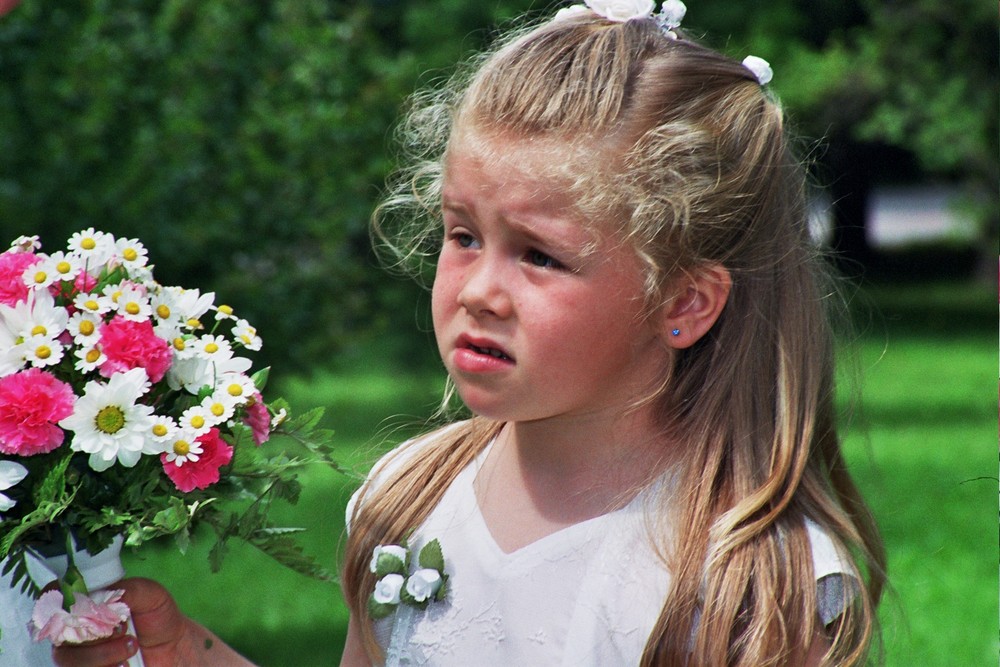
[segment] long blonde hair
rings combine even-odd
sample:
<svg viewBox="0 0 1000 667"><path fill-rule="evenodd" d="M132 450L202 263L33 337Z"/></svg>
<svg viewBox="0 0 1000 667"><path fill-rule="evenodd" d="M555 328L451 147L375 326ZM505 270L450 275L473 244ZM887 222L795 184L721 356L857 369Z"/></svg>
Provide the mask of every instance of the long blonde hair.
<svg viewBox="0 0 1000 667"><path fill-rule="evenodd" d="M655 400L666 441L686 443L673 505L662 512L675 528L668 544L659 544L673 577L672 588L645 648L642 665L783 665L801 661L816 637L825 634L831 643L828 664L856 664L868 659L876 625L875 610L884 582L885 557L874 521L846 471L837 433L834 403L834 346L829 310L836 301L823 261L809 237L804 171L790 146L780 107L744 66L685 37L668 39L651 18L612 23L585 12L513 33L442 90L419 97L402 130L410 161L375 217L375 231L394 260L420 271L437 250L442 161L454 128L555 139L590 157L573 184L582 212L592 217L616 213L621 232L644 261L650 304L662 303L667 283L708 265L724 265L732 275L732 291L718 322L696 345L679 353ZM355 618L366 618L366 600L375 582L366 561L376 544L396 541L426 518L455 476L496 433L500 425L476 419L441 438L420 460L411 460L357 505L345 558L344 587ZM827 628L820 622L806 517L823 527L854 558L858 587L847 586L843 614ZM378 656L369 622L362 629L370 654Z"/></svg>

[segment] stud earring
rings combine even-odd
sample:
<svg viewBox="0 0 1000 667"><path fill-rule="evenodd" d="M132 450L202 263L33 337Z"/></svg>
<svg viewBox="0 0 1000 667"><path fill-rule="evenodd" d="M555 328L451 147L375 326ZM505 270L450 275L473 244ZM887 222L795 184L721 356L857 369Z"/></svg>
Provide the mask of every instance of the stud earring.
<svg viewBox="0 0 1000 667"><path fill-rule="evenodd" d="M673 328L675 329L672 329L671 333L673 336L677 336L680 335L681 331L681 330L677 328Z"/></svg>

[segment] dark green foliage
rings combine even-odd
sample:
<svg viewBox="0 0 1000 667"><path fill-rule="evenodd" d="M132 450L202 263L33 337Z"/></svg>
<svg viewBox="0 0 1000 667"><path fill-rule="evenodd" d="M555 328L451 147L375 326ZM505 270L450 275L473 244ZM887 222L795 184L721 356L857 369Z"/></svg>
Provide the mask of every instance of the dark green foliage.
<svg viewBox="0 0 1000 667"><path fill-rule="evenodd" d="M369 246L367 222L393 160L390 135L405 97L421 83L448 75L455 61L487 43L495 28L526 10L543 17L568 2L371 0L347 3L324 0L81 0L77 2L25 2L0 20L0 220L6 239L25 233L53 240L90 226L146 242L162 282L210 289L258 328L265 342L261 360L280 369L324 363L376 337L392 339L382 346L409 364L426 364L433 347L413 335L418 288L380 272ZM885 2L871 0L751 3L705 0L691 4L685 27L738 59L753 52L775 65L775 88L806 135L891 143L917 154L924 168L972 183L987 210L995 210L997 171L997 15L985 3Z"/></svg>

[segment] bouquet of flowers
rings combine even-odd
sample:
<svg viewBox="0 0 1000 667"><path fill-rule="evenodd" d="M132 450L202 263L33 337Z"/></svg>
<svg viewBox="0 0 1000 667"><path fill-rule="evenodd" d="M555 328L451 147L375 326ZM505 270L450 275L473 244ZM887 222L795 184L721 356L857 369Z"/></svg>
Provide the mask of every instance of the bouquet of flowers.
<svg viewBox="0 0 1000 667"><path fill-rule="evenodd" d="M261 393L268 372L251 372L251 361L237 352L260 350L262 342L254 328L225 305L215 305L214 294L158 284L142 243L89 229L72 235L65 250L44 254L37 237L20 237L0 257L0 563L25 590L40 594L28 575L33 560L61 553L70 559L56 601L49 592L37 603L33 620L36 637L82 642L115 627L123 607L112 591L91 595L82 585L73 563L74 552L90 558L115 545L135 547L155 538L172 535L183 553L197 524L210 525L218 538L210 556L213 569L219 568L228 538L242 538L290 567L313 577L328 578L328 573L304 553L295 540L296 529L273 527L267 516L273 500L296 501L300 490L297 472L316 461L336 467L328 441L330 433L316 428L321 414L317 409L293 419L281 399L265 403ZM273 433L285 434L298 444L294 455L266 443ZM73 616L100 619L104 613L106 625L73 623Z"/></svg>

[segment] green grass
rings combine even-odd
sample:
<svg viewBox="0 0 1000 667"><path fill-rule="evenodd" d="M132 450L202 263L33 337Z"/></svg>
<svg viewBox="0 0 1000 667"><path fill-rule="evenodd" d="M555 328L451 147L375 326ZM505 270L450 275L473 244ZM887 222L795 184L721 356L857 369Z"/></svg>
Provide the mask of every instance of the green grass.
<svg viewBox="0 0 1000 667"><path fill-rule="evenodd" d="M998 526L997 521L997 365L995 292L959 283L877 288L867 291L882 317L866 325L856 355L862 383L857 395L843 391L844 405L855 404L844 447L856 477L878 518L887 545L892 589L881 609L887 665L894 667L996 665L997 655ZM202 546L182 557L169 545L128 558L129 573L157 578L172 590L183 608L264 667L337 665L347 615L337 585L317 583L288 572L253 550L235 546L218 574L209 573ZM342 461L360 475L383 449L419 429L419 422L432 412L440 392L440 378L381 370L328 374L288 381L276 388L298 408L326 405L328 425L336 430ZM358 478L316 469L309 475L301 503L281 513L288 525L305 526L308 550L334 569L343 527L343 507Z"/></svg>

